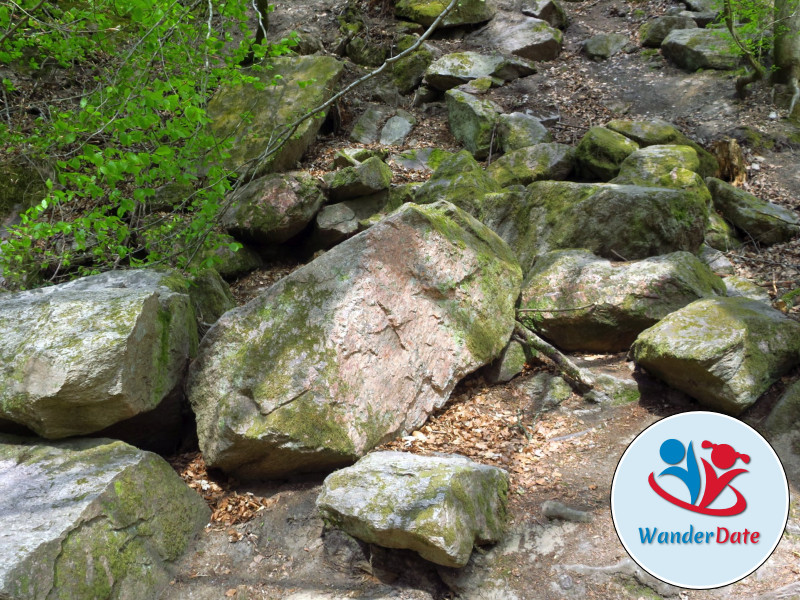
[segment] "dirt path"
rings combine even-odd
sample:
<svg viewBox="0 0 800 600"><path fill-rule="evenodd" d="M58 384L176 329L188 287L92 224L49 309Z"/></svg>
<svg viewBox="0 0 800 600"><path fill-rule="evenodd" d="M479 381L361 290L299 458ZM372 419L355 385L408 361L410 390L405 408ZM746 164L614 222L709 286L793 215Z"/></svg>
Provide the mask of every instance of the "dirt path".
<svg viewBox="0 0 800 600"><path fill-rule="evenodd" d="M502 544L477 553L463 570L437 569L412 554L369 547L323 529L314 507L320 479L236 488L267 500L258 517L246 524L209 528L194 553L185 558L165 598L171 600L233 598L286 598L295 599L384 598L426 599L456 597L468 599L645 598L673 597L700 599L800 598L800 505L794 501L786 535L772 557L753 575L734 585L711 591L680 591L645 575L631 562L614 532L609 509L609 487L617 462L628 443L649 424L667 415L696 408L689 399L638 373L644 396L640 403L615 407L593 405L575 397L536 418L530 387L531 372L503 386L488 387L477 377L461 383L449 405L421 430L422 438L397 442L391 446L416 452L457 451L506 468L512 473L511 530ZM552 130L558 141L575 142L588 127L615 118L655 117L674 122L703 144L730 134L742 139L748 161L760 168L750 172L749 189L768 199L800 209L800 151L788 141L798 128L771 117L767 89L757 89L745 103L733 98L733 80L728 73L706 72L689 76L666 63L658 54L636 48L600 63L588 61L580 52L581 43L596 32L624 32L636 43L636 30L647 17L664 13L668 5L660 1L628 3L617 0L564 3L573 20L565 35L564 52L557 60L540 65L539 73L493 91L492 96L503 108L561 115ZM276 0L269 33L279 37L293 30L318 37L330 48L344 0ZM593 515L592 523L549 521L541 515L541 503L553 499ZM435 132L423 142L450 145L442 109L413 109L427 132ZM585 364L631 378L631 365L620 355L581 357ZM800 462L786 441L775 444L790 478L793 499L800 490ZM310 153L307 167L320 167L327 148L347 145L346 132L328 138ZM379 28L390 23L391 1L371 1L368 25ZM757 428L770 405L793 373L743 418ZM772 270L754 267L748 274L767 282L775 276ZM460 40L447 40L447 51L460 49ZM798 249L796 244L777 250L790 255ZM506 0L499 5L512 10L517 2ZM350 100L352 109L369 93Z"/></svg>

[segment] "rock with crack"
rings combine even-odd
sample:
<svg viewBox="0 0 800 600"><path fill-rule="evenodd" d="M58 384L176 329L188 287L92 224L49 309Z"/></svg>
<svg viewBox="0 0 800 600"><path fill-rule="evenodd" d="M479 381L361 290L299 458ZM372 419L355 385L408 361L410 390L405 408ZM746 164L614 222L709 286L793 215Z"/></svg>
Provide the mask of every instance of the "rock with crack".
<svg viewBox="0 0 800 600"><path fill-rule="evenodd" d="M740 54L732 42L711 30L695 28L688 29L676 29L671 31L662 42L661 49L664 57L681 69L691 72L701 69L733 70L737 68L741 62Z"/></svg>
<svg viewBox="0 0 800 600"><path fill-rule="evenodd" d="M707 223L707 205L691 190L686 190L628 185L582 183L554 181L536 181L527 187L521 198L515 193L515 201L491 202L492 196L485 196L481 208L480 218L503 238L515 252L525 273L529 272L536 257L552 249L584 248L600 256L613 260L635 260L682 250L695 253L702 243Z"/></svg>
<svg viewBox="0 0 800 600"><path fill-rule="evenodd" d="M43 437L53 439L98 432L111 425L154 409L169 397L179 394L187 362L197 349L198 331L189 283L177 273L152 270L113 271L55 286L0 295L0 419L23 425Z"/></svg>
<svg viewBox="0 0 800 600"><path fill-rule="evenodd" d="M141 451L121 442L105 439L79 440L48 443L11 436L0 436L0 597L18 600L36 600L44 598L125 598L143 600L157 597L171 579L170 565L184 553L192 540L208 522L210 511L201 497L184 484L168 463L155 454Z"/></svg>
<svg viewBox="0 0 800 600"><path fill-rule="evenodd" d="M707 178L706 182L712 195L715 208L731 223L749 237L762 244L769 245L787 241L800 233L800 219L794 211L769 202L764 201L745 191L716 178Z"/></svg>
<svg viewBox="0 0 800 600"><path fill-rule="evenodd" d="M206 335L188 376L187 393L197 417L199 442L208 465L247 478L281 477L296 472L319 472L350 464L375 446L423 423L431 412L445 403L458 380L497 357L510 338L522 272L509 248L491 230L449 203L442 202L427 206L407 204L366 231L350 239L285 278L246 305L226 313Z"/></svg>
<svg viewBox="0 0 800 600"><path fill-rule="evenodd" d="M350 135L350 140L363 144L375 144L379 139L380 133L387 120L395 114L396 110L388 106L382 105L374 104L368 106L356 122Z"/></svg>
<svg viewBox="0 0 800 600"><path fill-rule="evenodd" d="M548 61L557 58L561 51L562 43L562 32L543 20L514 13L504 13L494 19L485 27L467 37L467 42L475 47L483 49L496 49L503 53L518 56L533 61Z"/></svg>
<svg viewBox="0 0 800 600"><path fill-rule="evenodd" d="M361 222L384 210L390 200L390 194L386 191L372 195L326 206L320 211L315 220L314 230L310 242L314 247L328 248L342 241L364 229Z"/></svg>
<svg viewBox="0 0 800 600"><path fill-rule="evenodd" d="M353 466L336 472L326 478L317 502L324 519L329 523L364 541L386 547L409 549L417 552L426 560L448 567L466 566L474 546L498 542L505 530L507 515L508 473L501 469L477 463L459 455L421 456L403 452L376 452L368 455Z"/></svg>
<svg viewBox="0 0 800 600"><path fill-rule="evenodd" d="M800 363L800 324L761 302L741 297L699 300L669 315L653 327L642 332L631 348L632 355L638 364L673 387L697 399L703 406L736 415L748 408L782 375Z"/></svg>
<svg viewBox="0 0 800 600"><path fill-rule="evenodd" d="M694 149L700 162L698 173L704 177L713 176L718 172L719 166L716 158L698 144L690 139L671 123L660 119L650 119L641 121L623 120L613 120L607 123L606 127L635 141L639 146L644 147L655 145L679 145L688 146Z"/></svg>
<svg viewBox="0 0 800 600"><path fill-rule="evenodd" d="M481 160L487 157L492 149L493 145L499 146L499 139L497 135L497 124L502 111L500 106L488 99L481 99L462 91L455 89L451 89L446 94L449 127L454 136L476 159Z"/></svg>
<svg viewBox="0 0 800 600"><path fill-rule="evenodd" d="M604 127L592 127L587 132L576 147L576 170L579 176L585 179L607 181L618 175L621 164L626 158L640 148L637 143L622 135Z"/></svg>
<svg viewBox="0 0 800 600"><path fill-rule="evenodd" d="M570 19L561 5L557 0L523 0L520 8L522 13L527 16L534 17L548 22L551 26L562 30L566 28L569 24Z"/></svg>
<svg viewBox="0 0 800 600"><path fill-rule="evenodd" d="M230 156L223 161L223 166L235 171L256 176L269 172L293 169L313 140L322 124L322 119L314 118L306 119L278 150L269 156L263 154L274 147L276 132L331 98L343 71L344 64L329 56L298 56L272 58L271 69L256 74L267 87L257 91L250 83L219 89L209 103L207 113L210 120L210 133L221 143L226 140L234 142L228 152ZM281 77L279 85L269 85L277 77ZM314 85L299 85L310 80L315 81ZM215 160L210 153L208 161Z"/></svg>
<svg viewBox="0 0 800 600"><path fill-rule="evenodd" d="M447 201L475 216L482 214L484 198L488 194L500 191L500 185L485 172L480 165L467 150L463 150L442 160L427 182L417 188L414 201L419 204L428 204L443 200Z"/></svg>
<svg viewBox="0 0 800 600"><path fill-rule="evenodd" d="M231 234L241 239L261 245L273 245L280 244L290 239L306 227L323 204L325 199L314 178L306 172L296 172L291 174L272 174L251 181L234 192L230 199L230 205L221 216L221 224Z"/></svg>
<svg viewBox="0 0 800 600"><path fill-rule="evenodd" d="M429 86L442 91L446 91L452 88L477 79L486 78L494 78L503 81L509 81L535 73L536 69L530 61L516 57L505 57L498 53L486 54L470 51L444 55L430 65L425 74L425 81Z"/></svg>
<svg viewBox="0 0 800 600"><path fill-rule="evenodd" d="M521 298L521 322L565 351L614 352L626 350L640 333L674 311L700 298L727 295L723 281L695 256L687 252L678 252L639 261L623 263L601 259L584 250L561 250L548 253L538 258L523 287Z"/></svg>
<svg viewBox="0 0 800 600"><path fill-rule="evenodd" d="M346 167L334 172L330 172L325 175L324 180L328 190L328 194L332 201L338 202L381 192L389 189L392 177L391 169L381 160L377 157L372 157L360 163L356 166Z"/></svg>
<svg viewBox="0 0 800 600"><path fill-rule="evenodd" d="M460 0L455 7L443 20L440 26L445 28L466 25L473 25L488 21L494 17L497 11L494 0ZM398 0L395 4L395 16L418 23L427 27L431 25L434 21L451 2L445 0Z"/></svg>
<svg viewBox="0 0 800 600"><path fill-rule="evenodd" d="M534 181L545 180L564 180L568 178L574 169L575 159L575 152L573 147L564 144L554 143L540 143L506 153L486 168L486 173L504 188L516 185L528 185Z"/></svg>

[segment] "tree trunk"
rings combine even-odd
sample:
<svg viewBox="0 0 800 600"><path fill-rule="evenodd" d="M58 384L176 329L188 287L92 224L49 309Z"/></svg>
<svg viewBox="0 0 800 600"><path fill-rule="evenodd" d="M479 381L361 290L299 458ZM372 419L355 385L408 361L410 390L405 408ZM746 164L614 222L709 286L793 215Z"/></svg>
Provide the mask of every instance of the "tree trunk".
<svg viewBox="0 0 800 600"><path fill-rule="evenodd" d="M792 95L789 108L790 115L797 106L800 95L800 88L797 83L800 78L800 0L775 0L775 22L774 60L776 69L773 75L773 83L788 85Z"/></svg>

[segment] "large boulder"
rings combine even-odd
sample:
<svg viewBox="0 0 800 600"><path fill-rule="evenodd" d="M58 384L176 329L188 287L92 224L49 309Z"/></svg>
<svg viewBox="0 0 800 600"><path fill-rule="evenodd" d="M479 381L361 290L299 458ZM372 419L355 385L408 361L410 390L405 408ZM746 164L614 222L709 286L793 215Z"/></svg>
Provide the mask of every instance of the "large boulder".
<svg viewBox="0 0 800 600"><path fill-rule="evenodd" d="M184 484L168 463L156 455L138 450L121 442L104 439L44 443L11 436L0 436L0 597L18 600L37 600L47 598L102 598L147 600L158 597L171 578L171 564L183 554L193 539L208 522L210 511L200 496Z"/></svg>
<svg viewBox="0 0 800 600"><path fill-rule="evenodd" d="M538 258L523 287L521 302L524 323L562 349L568 351L614 352L626 350L641 332L674 311L700 298L727 295L723 281L695 256L687 252L678 252L634 262L615 263L597 257L585 250L563 250L548 253Z"/></svg>
<svg viewBox="0 0 800 600"><path fill-rule="evenodd" d="M492 149L492 144L495 139L495 131L502 109L491 100L479 98L457 89L450 89L446 94L449 127L454 137L478 160L486 158Z"/></svg>
<svg viewBox="0 0 800 600"><path fill-rule="evenodd" d="M566 180L572 172L574 167L574 149L568 145L556 143L541 143L510 152L502 156L493 162L486 169L486 173L502 187L506 187L514 185L527 185L535 181L544 180Z"/></svg>
<svg viewBox="0 0 800 600"><path fill-rule="evenodd" d="M576 170L578 175L585 179L607 181L616 176L623 161L631 154L639 148L638 144L625 136L603 127L591 127L582 138L576 149Z"/></svg>
<svg viewBox="0 0 800 600"><path fill-rule="evenodd" d="M467 41L474 46L483 49L496 49L503 53L518 56L533 61L548 61L557 58L561 51L563 34L544 20L513 13L504 13L493 20L484 28L467 37Z"/></svg>
<svg viewBox="0 0 800 600"><path fill-rule="evenodd" d="M356 465L336 472L326 478L317 502L324 519L331 524L364 541L386 547L414 550L427 560L447 567L463 567L468 561L474 545L499 542L505 530L507 516L508 474L500 468L479 464L459 455L423 456L400 452L377 452L364 457Z"/></svg>
<svg viewBox="0 0 800 600"><path fill-rule="evenodd" d="M695 252L702 243L707 221L707 205L693 191L626 185L539 181L528 186L529 224L528 243L534 245L540 253L551 249L584 248L611 260L634 260L681 250Z"/></svg>
<svg viewBox="0 0 800 600"><path fill-rule="evenodd" d="M206 335L188 376L187 392L196 414L200 445L208 465L245 477L280 477L293 472L324 471L352 463L376 445L421 425L433 410L443 405L460 378L496 358L510 337L522 272L508 247L484 225L452 205L443 202L428 206L407 204L366 231L346 241L280 281L246 305L226 313Z"/></svg>
<svg viewBox="0 0 800 600"><path fill-rule="evenodd" d="M714 176L720 169L716 158L698 144L690 139L671 123L658 119L640 121L624 120L613 120L607 123L606 127L631 139L642 147L657 145L679 145L688 146L694 149L700 161L700 165L698 173L704 177Z"/></svg>
<svg viewBox="0 0 800 600"><path fill-rule="evenodd" d="M589 38L585 43L583 47L583 51L590 59L598 61L605 60L618 53L628 45L629 41L627 35L619 33L600 33Z"/></svg>
<svg viewBox="0 0 800 600"><path fill-rule="evenodd" d="M800 325L762 302L741 297L699 300L671 314L639 336L630 350L637 363L673 387L690 395L709 408L736 415L748 408L782 375L800 363Z"/></svg>
<svg viewBox="0 0 800 600"><path fill-rule="evenodd" d="M337 202L374 194L386 190L390 187L392 176L391 169L381 160L377 157L372 157L355 166L346 167L337 171L326 174L324 180L328 189L328 193L332 201Z"/></svg>
<svg viewBox="0 0 800 600"><path fill-rule="evenodd" d="M242 239L262 245L280 244L290 239L304 229L313 218L324 202L324 197L317 185L316 180L307 173L299 172L291 174L273 174L253 180L236 190L230 199L230 205L221 217L221 223L230 233Z"/></svg>
<svg viewBox="0 0 800 600"><path fill-rule="evenodd" d="M451 12L442 20L441 27L448 27L477 24L488 21L494 17L497 11L493 0L461 0ZM442 0L398 0L395 4L395 16L427 26L430 26L434 21L448 5L450 1Z"/></svg>
<svg viewBox="0 0 800 600"><path fill-rule="evenodd" d="M442 91L446 91L452 88L477 79L488 77L496 78L503 81L510 81L519 77L530 75L536 72L534 65L528 61L517 57L506 57L498 53L485 54L469 51L444 55L429 66L425 74L425 81L429 86Z"/></svg>
<svg viewBox="0 0 800 600"><path fill-rule="evenodd" d="M688 29L697 28L698 24L688 16L669 15L658 17L649 21L641 26L639 30L639 34L642 46L654 48L658 48L670 32L676 29Z"/></svg>
<svg viewBox="0 0 800 600"><path fill-rule="evenodd" d="M557 0L522 0L520 9L524 15L547 21L553 27L564 30L568 25L570 20L566 12Z"/></svg>
<svg viewBox="0 0 800 600"><path fill-rule="evenodd" d="M479 218L482 213L483 198L487 194L500 191L500 186L482 168L468 151L464 150L442 160L427 182L417 189L414 201L419 204L428 204L443 200L451 203Z"/></svg>
<svg viewBox="0 0 800 600"><path fill-rule="evenodd" d="M540 120L525 113L515 112L507 114L499 115L497 131L501 149L504 153L551 141L551 135Z"/></svg>
<svg viewBox="0 0 800 600"><path fill-rule="evenodd" d="M715 208L731 223L749 237L760 243L768 245L787 241L800 233L800 218L795 211L764 201L745 191L716 178L707 178L706 183L712 195Z"/></svg>
<svg viewBox="0 0 800 600"><path fill-rule="evenodd" d="M174 273L148 270L110 272L55 286L0 296L0 418L25 426L43 437L54 439L97 432L113 424L153 409L169 396L179 392L187 362L197 349L198 333L188 282Z"/></svg>
<svg viewBox="0 0 800 600"><path fill-rule="evenodd" d="M666 36L661 45L661 50L664 56L678 67L687 71L692 72L702 69L732 70L737 68L741 61L740 54L733 43L721 35L721 32L705 29L692 28L688 29L674 29Z"/></svg>
<svg viewBox="0 0 800 600"><path fill-rule="evenodd" d="M322 123L322 119L312 118L303 122L276 153L262 159L262 155L274 140L274 136L285 126L331 98L343 71L343 63L330 56L308 56L272 58L271 68L255 74L265 87L258 91L251 83L220 89L208 104L207 114L211 121L210 131L218 141L231 140L230 156L222 162L225 167L240 173L245 172L255 176L271 171L283 171L294 168L315 137ZM278 86L272 84L276 77L280 77ZM300 85L313 80L315 85ZM251 119L243 120L243 115L251 115ZM207 160L214 160L213 154Z"/></svg>

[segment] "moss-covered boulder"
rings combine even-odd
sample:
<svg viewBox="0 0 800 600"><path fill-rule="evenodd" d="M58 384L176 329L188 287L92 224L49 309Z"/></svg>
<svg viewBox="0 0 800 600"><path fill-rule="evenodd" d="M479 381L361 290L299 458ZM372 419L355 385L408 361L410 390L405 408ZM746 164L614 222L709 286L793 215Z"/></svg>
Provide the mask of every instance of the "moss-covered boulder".
<svg viewBox="0 0 800 600"><path fill-rule="evenodd" d="M666 37L661 44L661 50L664 57L681 69L692 72L702 69L733 70L737 68L741 62L741 56L733 42L714 30L691 28L689 29L674 29Z"/></svg>
<svg viewBox="0 0 800 600"><path fill-rule="evenodd" d="M669 145L673 144L689 146L695 150L700 162L699 174L705 177L714 176L720 169L716 158L698 144L690 139L671 123L658 119L636 121L628 120L613 120L606 124L606 128L619 133L631 139L643 147L655 145Z"/></svg>
<svg viewBox="0 0 800 600"><path fill-rule="evenodd" d="M324 202L324 197L315 179L305 172L298 172L291 174L272 174L254 180L242 186L232 194L229 206L221 218L221 224L233 235L241 239L261 245L272 245L282 243L290 239L304 229L313 218Z"/></svg>
<svg viewBox="0 0 800 600"><path fill-rule="evenodd" d="M500 115L498 119L497 133L499 138L500 147L503 152L508 152L542 143L549 142L552 138L545 126L536 118L525 113L515 112Z"/></svg>
<svg viewBox="0 0 800 600"><path fill-rule="evenodd" d="M247 172L256 176L271 171L283 171L294 168L315 137L322 123L322 119L314 118L306 120L277 152L266 158L260 158L281 128L323 103L331 97L343 71L343 63L330 56L309 56L285 57L271 59L272 68L256 74L266 88L260 91L250 84L223 88L217 92L208 105L207 114L211 120L210 131L220 143L226 140L232 141L229 158L223 161L224 166L240 173ZM275 77L280 77L278 85L271 85ZM208 160L214 162L215 156L209 153ZM314 85L300 85L313 80Z"/></svg>
<svg viewBox="0 0 800 600"><path fill-rule="evenodd" d="M704 241L711 248L724 252L741 247L742 244L737 237L734 228L730 226L721 215L714 210L709 213L709 222Z"/></svg>
<svg viewBox="0 0 800 600"><path fill-rule="evenodd" d="M631 154L639 148L638 144L626 137L609 129L602 127L593 127L588 130L579 143L576 149L576 171L579 176L585 179L607 181L617 176L622 162Z"/></svg>
<svg viewBox="0 0 800 600"><path fill-rule="evenodd" d="M787 388L771 411L764 424L767 431L774 435L778 435L790 432L800 432L800 380L797 380Z"/></svg>
<svg viewBox="0 0 800 600"><path fill-rule="evenodd" d="M347 167L325 175L324 181L328 189L328 194L332 201L336 202L373 194L386 190L390 187L392 175L391 169L383 161L376 157L372 157L354 167Z"/></svg>
<svg viewBox="0 0 800 600"><path fill-rule="evenodd" d="M328 523L364 541L386 547L414 550L428 561L450 567L462 567L468 562L473 546L498 542L504 533L507 519L508 474L502 469L477 463L458 455L422 456L400 452L379 452L368 455L353 466L336 472L326 478L317 502L323 517Z"/></svg>
<svg viewBox="0 0 800 600"><path fill-rule="evenodd" d="M583 51L590 59L598 61L605 60L618 53L629 43L627 35L616 33L602 33L593 36L587 40L583 46Z"/></svg>
<svg viewBox="0 0 800 600"><path fill-rule="evenodd" d="M345 50L347 57L351 59L355 64L371 67L378 67L385 61L388 55L388 49L382 45L374 43L360 36L355 36L347 44Z"/></svg>
<svg viewBox="0 0 800 600"><path fill-rule="evenodd" d="M440 26L447 27L476 24L488 21L494 17L497 11L494 0L461 0L451 12L445 17ZM395 4L395 16L415 22L425 26L430 26L434 21L448 5L450 1L442 0L398 0Z"/></svg>
<svg viewBox="0 0 800 600"><path fill-rule="evenodd" d="M502 187L517 185L527 185L535 181L544 180L566 180L573 171L575 150L571 146L555 143L542 143L509 152L493 162L486 169L486 173Z"/></svg>
<svg viewBox="0 0 800 600"><path fill-rule="evenodd" d="M728 297L743 297L763 302L767 304L771 304L771 297L767 291L753 282L743 277L732 275L723 279Z"/></svg>
<svg viewBox="0 0 800 600"><path fill-rule="evenodd" d="M698 24L688 16L669 15L658 17L647 22L640 27L639 31L639 35L642 46L653 48L658 48L670 32L676 29L688 29L697 28Z"/></svg>
<svg viewBox="0 0 800 600"><path fill-rule="evenodd" d="M89 598L147 600L158 597L171 578L171 564L182 555L208 522L210 511L201 497L186 486L166 461L154 454L138 450L121 442L104 439L67 441L52 443L0 435L0 556L0 597L18 600L38 600L48 598Z"/></svg>
<svg viewBox="0 0 800 600"><path fill-rule="evenodd" d="M631 349L637 363L672 386L697 399L703 406L736 415L750 406L782 375L800 363L800 324L759 301L739 297L699 300L669 315L656 325L640 334Z"/></svg>
<svg viewBox="0 0 800 600"><path fill-rule="evenodd" d="M494 19L485 27L467 37L468 43L475 47L483 50L492 49L497 50L503 53L521 57L533 61L548 61L557 58L561 50L563 37L562 32L543 20L526 16L520 13L504 12Z"/></svg>
<svg viewBox="0 0 800 600"><path fill-rule="evenodd" d="M557 0L523 0L520 8L522 13L527 16L534 17L547 22L553 27L564 30L568 25L570 20L566 12Z"/></svg>
<svg viewBox="0 0 800 600"><path fill-rule="evenodd" d="M520 268L509 249L491 230L452 205L444 202L428 206L407 204L367 230L346 241L283 279L246 305L226 313L206 335L188 376L187 392L197 417L199 444L209 465L246 478L281 477L294 472L323 471L349 464L380 443L422 424L431 412L445 403L458 380L497 357L510 337L521 278Z"/></svg>
<svg viewBox="0 0 800 600"><path fill-rule="evenodd" d="M391 73L393 81L401 94L409 94L420 85L428 68L434 61L434 54L425 44L421 47L393 64ZM398 41L396 50L398 54L410 48L417 40L419 36L413 35L402 35Z"/></svg>
<svg viewBox="0 0 800 600"><path fill-rule="evenodd" d="M483 199L486 194L500 191L500 186L488 175L468 151L464 150L443 160L427 182L418 188L415 195L415 202L419 204L428 204L443 200L451 203L479 218L482 213L482 208Z"/></svg>
<svg viewBox="0 0 800 600"><path fill-rule="evenodd" d="M795 211L764 201L745 191L716 178L707 178L706 182L713 198L714 207L731 223L745 234L760 243L768 245L787 241L800 233L800 218Z"/></svg>
<svg viewBox="0 0 800 600"><path fill-rule="evenodd" d="M522 372L528 359L525 348L519 342L511 340L506 347L495 361L483 368L481 372L487 382L492 384L507 382Z"/></svg>
<svg viewBox="0 0 800 600"><path fill-rule="evenodd" d="M482 78L495 78L504 81L508 81L536 73L535 66L529 61L515 57L506 57L498 53L485 54L471 51L466 51L444 55L429 66L425 74L425 81L429 86L442 91L446 91L454 87Z"/></svg>
<svg viewBox="0 0 800 600"><path fill-rule="evenodd" d="M726 296L724 282L695 256L687 252L678 252L634 262L613 262L599 258L586 250L562 250L548 253L538 258L523 287L520 307L531 312L523 312L522 319L526 325L562 349L570 351L611 352L626 350L640 333L670 313L698 299L714 296Z"/></svg>
<svg viewBox="0 0 800 600"><path fill-rule="evenodd" d="M634 260L681 250L696 252L703 240L707 219L707 206L694 192L664 188L608 184L587 184L569 182L539 181L529 185L525 213L518 214L517 222L528 231L518 242L537 246L539 253L555 249L584 248L611 260Z"/></svg>
<svg viewBox="0 0 800 600"><path fill-rule="evenodd" d="M502 110L497 104L487 99L481 99L460 90L450 89L446 94L449 127L455 138L477 159L481 160L488 156L494 138L493 134Z"/></svg>
<svg viewBox="0 0 800 600"><path fill-rule="evenodd" d="M427 147L425 148L414 148L389 156L388 161L390 165L396 166L404 170L415 171L425 173L430 173L436 170L444 160L454 155L454 153L436 148Z"/></svg>
<svg viewBox="0 0 800 600"><path fill-rule="evenodd" d="M43 437L52 439L92 433L134 416L154 409L170 395L179 392L187 362L195 353L198 342L198 330L188 282L178 274L151 270L109 272L56 286L0 295L0 418L25 426Z"/></svg>
<svg viewBox="0 0 800 600"><path fill-rule="evenodd" d="M396 110L388 106L374 104L368 106L360 116L354 125L350 135L350 139L361 144L372 144L378 141L382 129L387 120L396 113Z"/></svg>

